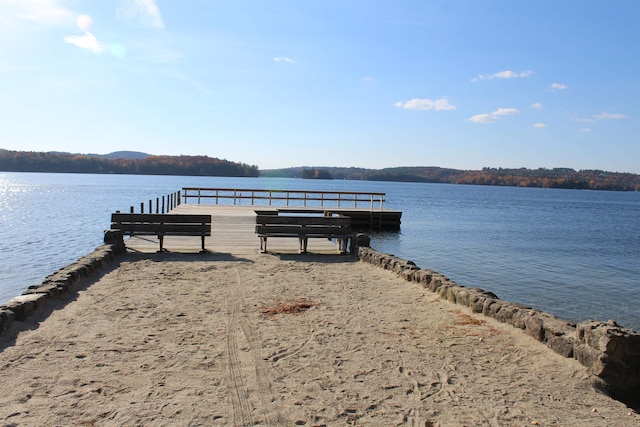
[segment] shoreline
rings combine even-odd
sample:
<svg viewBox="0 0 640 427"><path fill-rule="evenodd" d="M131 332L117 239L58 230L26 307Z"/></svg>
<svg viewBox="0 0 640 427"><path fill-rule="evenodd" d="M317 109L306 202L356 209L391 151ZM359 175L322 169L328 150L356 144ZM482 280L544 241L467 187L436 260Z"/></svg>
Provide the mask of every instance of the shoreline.
<svg viewBox="0 0 640 427"><path fill-rule="evenodd" d="M633 351L637 351L638 333L608 322L585 322L575 325L533 308L502 301L493 294L476 288L466 288L458 285L444 276L427 269L421 269L412 262L362 246L358 251L358 260L392 272L405 281L416 283L439 299L469 308L472 315L478 314L515 327L563 357L581 363L607 393L636 408L638 403L630 400L630 396L637 396L638 380L637 376L638 356L633 356ZM41 285L31 287L23 294L0 307L0 336L6 341L2 348L10 348L12 340L16 339L25 331L39 328L38 324L29 326L35 319L44 322L52 312L51 306L77 293L84 283L99 280L96 276L107 274L112 269L119 269L122 261L127 258L126 249L115 245L104 245L70 265L62 268L46 278ZM282 257L289 262L301 261L298 256ZM171 254L161 254L159 261L164 256L176 256ZM628 351L619 350L628 347ZM321 255L320 260L328 255Z"/></svg>

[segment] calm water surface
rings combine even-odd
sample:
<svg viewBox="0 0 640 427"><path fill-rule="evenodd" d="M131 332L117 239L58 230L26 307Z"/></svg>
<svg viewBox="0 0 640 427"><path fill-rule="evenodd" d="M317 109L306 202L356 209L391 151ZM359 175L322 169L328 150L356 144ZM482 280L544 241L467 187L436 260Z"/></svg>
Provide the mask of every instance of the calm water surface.
<svg viewBox="0 0 640 427"><path fill-rule="evenodd" d="M0 173L0 304L19 294L30 285L40 283L46 275L88 253L101 244L103 230L109 226L110 214L116 210L128 211L130 207L189 186L239 188L301 189L387 192L385 208L403 210L401 232L371 233L373 248L411 260L423 267L438 271L464 286L484 288L506 300L524 303L574 321L589 319L614 320L640 331L640 193L629 193L405 183L347 181L323 181L265 178L233 178L9 173Z"/></svg>

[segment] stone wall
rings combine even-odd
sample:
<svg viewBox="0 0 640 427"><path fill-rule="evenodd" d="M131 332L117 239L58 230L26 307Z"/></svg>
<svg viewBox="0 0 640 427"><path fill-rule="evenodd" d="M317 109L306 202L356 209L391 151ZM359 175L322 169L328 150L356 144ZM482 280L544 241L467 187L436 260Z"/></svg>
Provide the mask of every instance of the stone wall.
<svg viewBox="0 0 640 427"><path fill-rule="evenodd" d="M82 257L75 262L47 276L41 284L30 286L23 294L12 299L5 304L0 306L0 336L5 335L10 331L15 322L25 321L47 302L63 294L73 292L78 281L101 269L114 261L118 255L127 252L121 239L114 239L113 243L100 246L91 253Z"/></svg>
<svg viewBox="0 0 640 427"><path fill-rule="evenodd" d="M577 360L593 374L601 378L610 394L636 401L640 391L640 334L630 329L618 325L613 321L586 321L576 324L560 319L555 316L524 305L501 300L494 294L478 288L469 288L461 286L444 276L428 269L421 269L414 263L361 245L357 250L360 260L394 272L409 281L416 282L450 302L468 307L473 313L479 313L515 327L546 345L560 355Z"/></svg>

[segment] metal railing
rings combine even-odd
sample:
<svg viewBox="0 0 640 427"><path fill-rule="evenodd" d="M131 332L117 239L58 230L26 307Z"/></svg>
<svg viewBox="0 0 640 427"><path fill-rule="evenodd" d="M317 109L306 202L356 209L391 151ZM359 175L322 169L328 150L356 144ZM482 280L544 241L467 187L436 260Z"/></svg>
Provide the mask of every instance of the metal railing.
<svg viewBox="0 0 640 427"><path fill-rule="evenodd" d="M161 213L162 214L167 213L179 205L181 201L180 191L176 191L178 192L171 193L165 196L155 198L155 214ZM149 199L147 213L154 213L154 208L153 199ZM140 213L145 213L145 202L141 202L139 206L140 206ZM132 206L130 208L130 213L134 213L136 207Z"/></svg>
<svg viewBox="0 0 640 427"><path fill-rule="evenodd" d="M331 208L361 208L365 206L371 210L378 209L382 211L385 193L373 192L312 191L308 190L281 190L247 189L203 188L191 187L182 189L182 199L185 204L194 199L198 204L265 206L308 207Z"/></svg>

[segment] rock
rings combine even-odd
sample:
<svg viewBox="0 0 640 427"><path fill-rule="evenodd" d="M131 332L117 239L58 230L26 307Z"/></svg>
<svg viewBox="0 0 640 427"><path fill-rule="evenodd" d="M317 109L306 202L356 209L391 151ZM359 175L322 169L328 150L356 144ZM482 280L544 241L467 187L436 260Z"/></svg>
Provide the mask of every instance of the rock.
<svg viewBox="0 0 640 427"><path fill-rule="evenodd" d="M356 247L360 248L361 247L370 247L370 242L371 240L369 236L363 233L357 233L354 239L356 244Z"/></svg>
<svg viewBox="0 0 640 427"><path fill-rule="evenodd" d="M10 328L14 320L15 315L12 311L4 307L0 307L0 335L5 334Z"/></svg>
<svg viewBox="0 0 640 427"><path fill-rule="evenodd" d="M24 321L46 301L47 295L45 294L32 294L28 295L22 295L12 299L3 306L3 307L13 312L15 320L20 321Z"/></svg>
<svg viewBox="0 0 640 427"><path fill-rule="evenodd" d="M618 325L614 322L585 321L577 324L577 343L574 357L587 367L591 373L603 379L612 392L624 394L627 390L636 389L640 386L640 335L632 330Z"/></svg>

